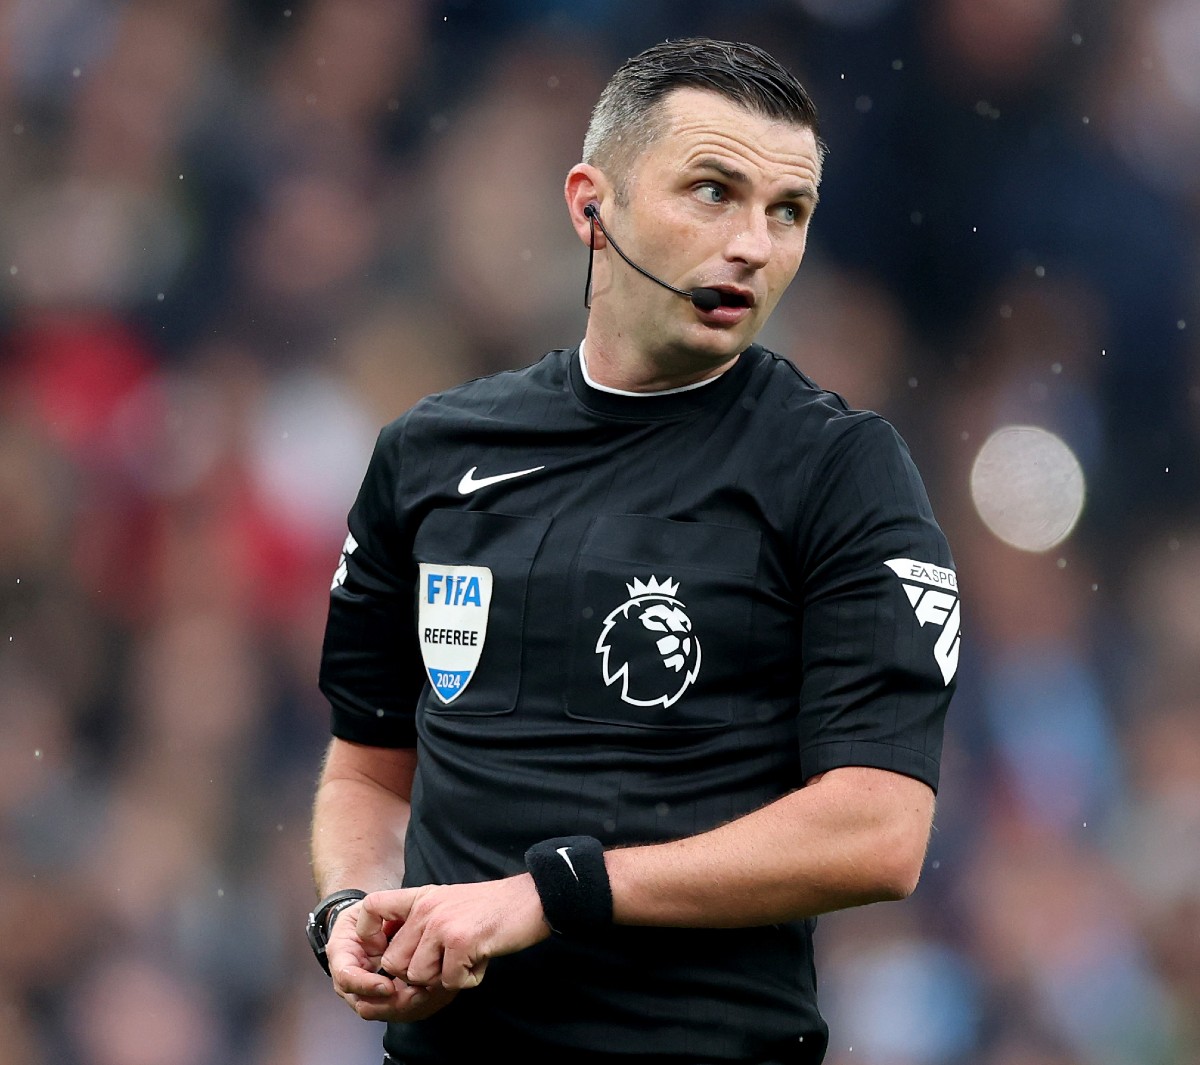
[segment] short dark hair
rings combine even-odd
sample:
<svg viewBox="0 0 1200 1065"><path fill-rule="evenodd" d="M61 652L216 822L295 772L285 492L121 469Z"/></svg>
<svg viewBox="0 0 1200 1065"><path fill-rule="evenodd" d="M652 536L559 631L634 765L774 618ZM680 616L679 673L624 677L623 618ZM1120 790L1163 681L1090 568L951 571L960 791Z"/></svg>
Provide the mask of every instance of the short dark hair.
<svg viewBox="0 0 1200 1065"><path fill-rule="evenodd" d="M695 88L716 93L749 110L769 118L781 119L811 130L817 140L819 159L826 151L820 139L818 111L813 101L797 78L764 50L750 44L699 38L687 38L659 43L627 60L612 77L596 102L584 141L583 161L605 170L616 181L620 195L621 173L660 133L659 106L668 94L679 88Z"/></svg>

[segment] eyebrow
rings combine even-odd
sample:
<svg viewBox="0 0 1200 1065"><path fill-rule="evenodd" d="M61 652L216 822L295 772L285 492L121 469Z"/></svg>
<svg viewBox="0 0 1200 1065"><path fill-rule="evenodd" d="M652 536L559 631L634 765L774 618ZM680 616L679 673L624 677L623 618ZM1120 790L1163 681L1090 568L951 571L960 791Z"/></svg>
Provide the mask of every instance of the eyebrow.
<svg viewBox="0 0 1200 1065"><path fill-rule="evenodd" d="M743 172L729 166L719 159L706 157L700 159L693 163L690 169L701 170L709 170L718 174L731 183L743 185L749 183L749 177ZM808 184L786 189L781 198L786 199L808 200L814 208L820 199L814 185Z"/></svg>

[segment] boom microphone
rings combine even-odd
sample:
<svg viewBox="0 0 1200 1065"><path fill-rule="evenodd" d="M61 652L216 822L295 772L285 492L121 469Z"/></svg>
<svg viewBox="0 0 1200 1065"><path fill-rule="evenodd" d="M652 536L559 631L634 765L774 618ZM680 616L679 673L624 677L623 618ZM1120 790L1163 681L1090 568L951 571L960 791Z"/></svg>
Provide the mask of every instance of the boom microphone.
<svg viewBox="0 0 1200 1065"><path fill-rule="evenodd" d="M702 311L712 311L723 303L723 293L716 288L699 287L688 290L678 288L661 279L631 260L622 250L608 232L599 214L598 206L594 203L588 203L584 209L584 214L590 220L592 227L592 239L590 245L588 271L585 293L585 307L590 308L592 273L595 246L594 241L595 225L599 225L602 232L607 240L622 259L637 272L674 293L690 300L696 308Z"/></svg>

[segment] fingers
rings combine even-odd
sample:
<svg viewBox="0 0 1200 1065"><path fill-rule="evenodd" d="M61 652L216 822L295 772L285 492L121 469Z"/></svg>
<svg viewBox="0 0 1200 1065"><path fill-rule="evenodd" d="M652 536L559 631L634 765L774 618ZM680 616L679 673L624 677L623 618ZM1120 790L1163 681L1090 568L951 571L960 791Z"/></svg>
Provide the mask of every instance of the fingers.
<svg viewBox="0 0 1200 1065"><path fill-rule="evenodd" d="M483 979L488 963L487 957L475 961L467 952L448 950L444 953L441 977L443 986L449 989L460 990L478 986Z"/></svg>
<svg viewBox="0 0 1200 1065"><path fill-rule="evenodd" d="M407 963L405 971L410 982L426 985L435 983L443 985L443 953L445 946L441 938L427 923L420 931L420 936ZM405 944L400 943L397 951L402 951Z"/></svg>
<svg viewBox="0 0 1200 1065"><path fill-rule="evenodd" d="M342 996L356 1013L364 1020L389 1021L402 1021L419 1019L419 1015L425 1015L432 995L429 989L408 985L399 980L390 981L389 991L385 995L372 996L346 995Z"/></svg>
<svg viewBox="0 0 1200 1065"><path fill-rule="evenodd" d="M364 901L361 921L403 920L402 924L382 954L381 966L416 983L456 990L477 986L483 978L489 958L527 948L549 934L544 922L540 900L528 874L503 880L471 884L431 886L370 896Z"/></svg>
<svg viewBox="0 0 1200 1065"><path fill-rule="evenodd" d="M393 978L383 975L352 962L339 965L335 963L330 964L335 990L344 997L351 995L374 1000L388 997L395 989L396 982Z"/></svg>
<svg viewBox="0 0 1200 1065"><path fill-rule="evenodd" d="M412 911L409 922L396 934L380 964L390 972L401 972L408 983L456 990L477 986L483 978L489 956L484 940L473 926L460 924L433 909L426 910L424 904Z"/></svg>
<svg viewBox="0 0 1200 1065"><path fill-rule="evenodd" d="M361 903L357 921L357 933L363 939L370 939L385 930L385 926L390 924L395 928L397 922L403 923L407 918L414 902L425 889L421 888L411 888L370 893Z"/></svg>

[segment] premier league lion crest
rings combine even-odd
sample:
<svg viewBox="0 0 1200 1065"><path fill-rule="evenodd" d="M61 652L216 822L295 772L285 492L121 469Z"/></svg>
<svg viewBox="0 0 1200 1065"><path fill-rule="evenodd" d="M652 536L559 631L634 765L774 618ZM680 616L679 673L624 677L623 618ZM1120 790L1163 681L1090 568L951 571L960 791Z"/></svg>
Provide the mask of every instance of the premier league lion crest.
<svg viewBox="0 0 1200 1065"><path fill-rule="evenodd" d="M625 703L642 707L669 707L679 700L696 679L701 665L701 649L684 603L677 598L679 583L669 578L661 582L652 575L646 583L636 578L626 585L630 598L606 616L595 650L602 658L603 679L609 687L620 681L620 697Z"/></svg>

